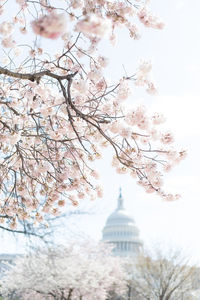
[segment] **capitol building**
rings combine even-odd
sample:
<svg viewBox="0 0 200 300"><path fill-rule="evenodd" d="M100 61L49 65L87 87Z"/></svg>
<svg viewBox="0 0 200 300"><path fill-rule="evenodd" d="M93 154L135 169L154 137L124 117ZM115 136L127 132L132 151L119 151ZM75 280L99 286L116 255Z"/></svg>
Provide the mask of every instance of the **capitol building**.
<svg viewBox="0 0 200 300"><path fill-rule="evenodd" d="M111 243L114 245L113 252L114 255L124 257L132 257L130 256L136 257L139 253L142 248L143 244L139 237L139 231L135 223L134 219L124 207L124 200L122 196L121 189L119 195L117 202L117 207L113 213L108 217L105 225L102 232L103 234L102 241L105 242Z"/></svg>

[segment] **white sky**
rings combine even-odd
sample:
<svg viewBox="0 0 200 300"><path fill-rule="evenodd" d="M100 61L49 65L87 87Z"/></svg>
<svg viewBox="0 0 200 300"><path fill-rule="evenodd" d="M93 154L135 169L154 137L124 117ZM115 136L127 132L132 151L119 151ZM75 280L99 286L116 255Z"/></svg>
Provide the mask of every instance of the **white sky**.
<svg viewBox="0 0 200 300"><path fill-rule="evenodd" d="M134 95L130 101L139 102L138 99L153 111L163 112L167 118L167 126L174 132L178 147L188 149L188 157L170 173L166 179L166 190L182 193L182 199L173 203L164 203L156 196L147 194L135 183L133 179L125 175L116 175L110 164L110 153L106 153L105 159L98 162L97 166L100 173L104 190L104 198L89 205L97 207L98 213L90 216L73 219L73 230L81 230L95 239L101 239L101 231L109 214L115 209L119 189L121 185L126 207L134 217L144 243L149 245L162 242L181 248L194 258L192 259L200 264L200 205L199 188L200 180L199 175L200 159L199 155L200 135L199 117L200 111L200 39L200 20L199 16L200 6L200 0L171 0L165 1L151 0L151 7L164 21L166 25L163 31L147 29L142 30L142 38L139 42L128 39L128 33L121 31L117 48L111 48L105 44L101 51L110 54L110 68L107 74L113 79L124 75L123 64L128 74L133 74L138 62L142 58L153 61L153 74L159 90L158 96L154 97L148 95L139 88L134 88ZM18 243L4 236L0 241L0 252L21 252L20 242ZM65 243L70 227L69 223L69 228L63 229L64 234L59 238L60 242Z"/></svg>
<svg viewBox="0 0 200 300"><path fill-rule="evenodd" d="M100 238L102 229L108 216L116 206L116 202L119 187L121 186L127 209L132 213L140 230L141 236L145 244L154 245L161 242L179 248L193 257L194 261L200 262L200 203L199 190L200 178L199 174L200 160L199 153L200 149L200 127L199 123L200 103L200 60L199 56L200 50L200 21L199 16L200 4L199 0L184 0L171 0L165 1L151 0L151 8L160 15L166 24L164 30L160 31L144 29L142 39L138 42L130 41L125 32L121 32L119 44L114 55L113 51L110 71L117 75L123 72L122 63L128 74L132 74L140 58L151 60L153 64L153 74L159 90L158 96L154 97L146 95L141 89L134 90L133 102L138 102L137 97L153 111L163 112L167 118L167 126L174 132L178 146L188 149L188 157L170 173L166 179L166 190L182 193L182 200L172 203L164 203L157 196L145 194L141 188L129 177L125 175L117 175L111 167L108 156L104 162L99 162L99 171L101 172L104 189L104 199L99 202L103 211L101 215L88 218L84 227L93 237ZM116 57L121 57L121 65Z"/></svg>

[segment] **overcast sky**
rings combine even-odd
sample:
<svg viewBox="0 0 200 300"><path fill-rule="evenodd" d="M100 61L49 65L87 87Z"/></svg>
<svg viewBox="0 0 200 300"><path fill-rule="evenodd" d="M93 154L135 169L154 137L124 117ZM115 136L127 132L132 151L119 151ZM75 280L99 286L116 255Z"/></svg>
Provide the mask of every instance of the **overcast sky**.
<svg viewBox="0 0 200 300"><path fill-rule="evenodd" d="M116 175L114 171L110 166L110 158L107 156L103 163L99 162L98 168L101 173L104 189L104 199L100 201L104 212L97 218L96 216L88 218L85 228L94 237L100 238L102 228L108 216L116 206L119 188L121 185L126 208L132 213L140 230L141 237L145 244L165 243L182 249L200 263L200 201L199 190L200 178L199 174L200 162L200 127L199 123L200 105L200 39L200 21L199 17L200 5L199 0L193 0L191 5L191 0L170 0L166 1L152 0L151 7L166 23L164 30L160 31L144 29L142 33L142 39L138 42L130 41L125 32L121 32L118 46L112 58L110 70L115 70L114 74L123 73L123 65L129 75L133 72L140 58L151 60L153 64L153 75L159 90L157 97L147 96L141 89L134 90L134 95L130 101L145 104L152 111L163 112L167 118L166 126L174 132L176 139L177 147L188 149L188 157L169 174L166 179L166 190L181 193L183 199L173 203L164 203L157 196L145 194L143 190L129 177L124 175ZM124 62L120 64L117 56Z"/></svg>
<svg viewBox="0 0 200 300"><path fill-rule="evenodd" d="M101 231L109 214L116 208L119 190L121 186L125 202L125 206L134 217L144 244L152 245L156 243L163 243L173 245L182 249L192 256L194 261L200 262L200 205L199 188L200 182L199 177L200 159L199 155L200 135L199 117L200 111L200 56L200 20L199 16L200 6L200 0L171 0L165 1L151 0L151 7L165 22L165 28L161 31L143 28L141 41L129 40L127 32L121 31L116 49L106 45L102 45L102 52L108 52L111 58L108 73L111 79L124 75L124 68L128 74L133 74L140 59L151 60L153 65L153 76L158 88L158 95L153 97L146 94L139 88L134 88L134 94L129 102L142 103L149 107L151 111L163 112L167 119L166 126L173 131L176 138L177 146L188 150L188 157L169 174L166 179L166 190L181 193L182 199L173 203L164 203L156 196L147 194L135 183L133 179L125 175L116 175L111 166L111 153L106 151L104 160L97 163L104 189L104 198L91 204L91 209L99 212L94 215L73 219L73 230L81 230L95 239L101 239ZM21 252L21 242L15 243L14 239L9 238L5 239L5 234L1 241L0 252ZM62 232L66 232L58 241L64 243L70 229L70 222Z"/></svg>

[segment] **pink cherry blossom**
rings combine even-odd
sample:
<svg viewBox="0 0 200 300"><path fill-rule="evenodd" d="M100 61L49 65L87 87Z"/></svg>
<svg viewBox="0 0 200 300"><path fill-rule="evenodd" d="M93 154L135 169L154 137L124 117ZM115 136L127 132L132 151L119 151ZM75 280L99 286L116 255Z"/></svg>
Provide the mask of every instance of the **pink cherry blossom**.
<svg viewBox="0 0 200 300"><path fill-rule="evenodd" d="M25 0L16 0L17 3L22 6L26 4L27 1Z"/></svg>
<svg viewBox="0 0 200 300"><path fill-rule="evenodd" d="M13 133L15 134L11 134L10 139L10 144L13 145L14 145L20 140L21 136L19 133Z"/></svg>
<svg viewBox="0 0 200 300"><path fill-rule="evenodd" d="M102 148L109 147L113 152L112 165L119 174L130 174L148 194L154 192L164 199L170 201L179 197L163 191L164 173L169 171L186 156L186 151L173 148L174 139L171 133L162 129L164 118L160 113L150 114L144 106L135 106L135 98L134 89L143 88L150 94L154 94L156 89L151 77L152 67L150 61L141 61L137 69L126 74L126 65L123 74L112 74L109 69L106 54L107 46L102 49L101 42L106 36L111 44L119 43L118 36L119 29L126 29L133 41L139 38L141 24L134 19L138 18L147 27L162 29L162 24L156 16L148 10L146 2L142 1L73 0L64 1L58 6L45 0L35 1L16 0L16 11L14 17L8 18L10 1L4 1L2 21L0 25L1 43L4 55L0 69L0 96L1 100L0 139L0 176L1 180L0 191L0 215L6 218L5 227L13 231L21 220L46 224L45 220L48 214L58 215L65 205L76 206L86 198L93 200L103 196L102 186L98 185L99 174L95 168L95 161L105 156ZM32 31L39 36L54 40L60 36L60 41L46 41L36 37L32 38ZM119 57L118 65L122 65L124 54ZM12 33L17 32L14 41ZM127 45L132 48L132 42ZM136 86L131 85L132 80Z"/></svg>
<svg viewBox="0 0 200 300"><path fill-rule="evenodd" d="M152 116L153 124L157 125L161 124L165 122L165 118L162 114L156 113Z"/></svg>
<svg viewBox="0 0 200 300"><path fill-rule="evenodd" d="M48 15L45 15L36 20L31 23L34 33L46 38L52 39L56 39L62 35L66 30L66 19L65 14L57 14L54 12L53 12Z"/></svg>
<svg viewBox="0 0 200 300"><path fill-rule="evenodd" d="M76 30L82 32L87 35L93 35L97 36L102 37L109 33L111 30L111 24L110 20L99 17L93 14L90 15L86 17L82 20L77 23Z"/></svg>
<svg viewBox="0 0 200 300"><path fill-rule="evenodd" d="M146 75L150 72L152 68L152 64L148 61L141 61L141 62L138 68L138 72L142 74L141 75L145 76Z"/></svg>
<svg viewBox="0 0 200 300"><path fill-rule="evenodd" d="M107 299L107 295L112 291L121 296L127 292L126 283L127 276L125 272L124 262L121 258L113 256L111 252L113 248L108 245L100 244L96 244L90 241L83 243L68 243L67 247L60 246L43 249L38 249L31 253L18 258L12 266L7 271L3 279L3 285L2 292L5 298L14 292L21 299L26 300L31 299L40 300L47 299L51 300L55 299L67 299L76 300L80 298L84 299L93 300L95 295L95 299L102 300ZM38 274L41 275L38 281Z"/></svg>
<svg viewBox="0 0 200 300"><path fill-rule="evenodd" d="M125 100L126 99L127 99L130 94L130 90L129 85L127 80L123 79L121 81L120 79L120 83L117 93L117 98L121 101Z"/></svg>
<svg viewBox="0 0 200 300"><path fill-rule="evenodd" d="M165 144L169 144L173 142L174 140L172 133L168 132L167 132L163 134L161 138L162 143Z"/></svg>
<svg viewBox="0 0 200 300"><path fill-rule="evenodd" d="M106 57L100 56L99 55L98 61L101 67L105 68L108 64L108 59Z"/></svg>
<svg viewBox="0 0 200 300"><path fill-rule="evenodd" d="M16 43L11 36L7 37L6 37L2 39L1 43L3 47L8 48L14 48L16 44Z"/></svg>
<svg viewBox="0 0 200 300"><path fill-rule="evenodd" d="M89 75L87 75L90 80L99 81L101 79L102 75L100 71L94 69L92 70L87 74Z"/></svg>
<svg viewBox="0 0 200 300"><path fill-rule="evenodd" d="M140 20L144 25L148 27L152 27L158 29L163 29L164 25L164 23L160 22L157 17L151 14L146 8L145 6L144 8L143 8L139 11L138 16Z"/></svg>
<svg viewBox="0 0 200 300"><path fill-rule="evenodd" d="M8 36L12 33L14 28L12 23L10 22L5 21L1 23L0 26L0 34L2 34L4 36Z"/></svg>
<svg viewBox="0 0 200 300"><path fill-rule="evenodd" d="M149 93L151 95L155 95L157 92L157 90L154 83L149 81L147 84L147 86L148 86L146 90L148 94Z"/></svg>
<svg viewBox="0 0 200 300"><path fill-rule="evenodd" d="M124 138L130 138L131 134L131 129L128 127L122 127L119 132L120 135Z"/></svg>

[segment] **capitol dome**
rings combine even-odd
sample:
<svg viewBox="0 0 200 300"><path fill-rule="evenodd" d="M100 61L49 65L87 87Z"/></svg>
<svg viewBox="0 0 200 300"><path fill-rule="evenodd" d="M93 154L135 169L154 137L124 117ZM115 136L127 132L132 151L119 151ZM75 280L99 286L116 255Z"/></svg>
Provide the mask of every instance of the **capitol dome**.
<svg viewBox="0 0 200 300"><path fill-rule="evenodd" d="M121 192L120 188L120 193L118 199L118 205L115 211L109 216L103 229L103 241L108 242L114 244L114 248L113 251L115 255L122 256L134 256L138 254L142 246L142 243L139 237L139 231L135 224L134 218L132 217L124 207L124 201Z"/></svg>

